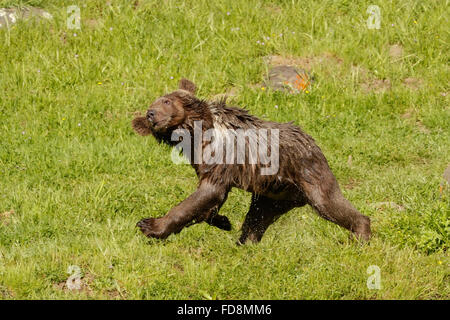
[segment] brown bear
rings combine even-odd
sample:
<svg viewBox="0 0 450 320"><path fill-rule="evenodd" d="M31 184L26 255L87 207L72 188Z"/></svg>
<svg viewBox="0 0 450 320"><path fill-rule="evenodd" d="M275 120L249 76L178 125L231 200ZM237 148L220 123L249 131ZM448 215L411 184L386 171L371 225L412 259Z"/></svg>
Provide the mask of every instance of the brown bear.
<svg viewBox="0 0 450 320"><path fill-rule="evenodd" d="M145 117L136 117L131 124L137 133L144 136L151 134L160 142L179 147L180 141L184 141L183 153L196 172L199 182L197 190L162 217L142 219L137 225L147 237L166 239L170 234L179 232L186 226L204 221L209 224L225 230L231 230L231 225L227 217L218 214L231 188L236 187L252 193L251 205L242 227L242 233L238 243L243 245L246 241L259 242L267 228L279 217L293 208L310 204L320 216L349 230L359 239L367 241L371 237L370 219L362 214L344 197L323 153L310 136L291 123L280 123L265 121L251 115L244 109L228 106L225 101L209 102L195 97L196 85L187 79L181 79L178 90L160 97L150 105Z"/></svg>

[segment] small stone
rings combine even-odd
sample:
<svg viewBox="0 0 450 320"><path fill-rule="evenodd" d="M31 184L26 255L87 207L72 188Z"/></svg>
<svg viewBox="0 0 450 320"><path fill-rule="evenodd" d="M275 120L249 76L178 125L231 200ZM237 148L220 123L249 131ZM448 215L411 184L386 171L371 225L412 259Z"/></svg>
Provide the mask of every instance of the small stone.
<svg viewBox="0 0 450 320"><path fill-rule="evenodd" d="M445 170L443 176L443 177L448 184L450 185L450 163Z"/></svg>
<svg viewBox="0 0 450 320"><path fill-rule="evenodd" d="M292 66L284 65L270 67L268 76L265 81L265 85L275 90L286 91L292 93L306 92L310 85L312 81L312 77L308 72L303 69L297 68Z"/></svg>

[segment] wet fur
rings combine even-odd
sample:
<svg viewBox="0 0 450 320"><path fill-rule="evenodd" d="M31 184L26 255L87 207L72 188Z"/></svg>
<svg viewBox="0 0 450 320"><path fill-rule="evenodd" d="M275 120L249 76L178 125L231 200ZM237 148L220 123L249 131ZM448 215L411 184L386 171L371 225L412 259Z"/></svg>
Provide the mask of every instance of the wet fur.
<svg viewBox="0 0 450 320"><path fill-rule="evenodd" d="M199 187L192 195L175 207L165 217L144 219L137 224L144 234L150 237L165 238L171 234L179 232L183 227L203 221L226 230L231 230L231 225L226 217L217 214L231 188L236 187L252 193L252 201L243 225L239 243L244 243L248 240L259 242L268 226L280 216L293 208L308 204L312 206L320 216L349 230L359 239L368 240L371 234L369 218L359 213L348 200L344 198L325 157L313 138L291 123L280 123L262 120L250 114L244 109L228 106L224 100L217 102L210 102L199 99L195 96L196 85L183 78L180 82L180 89L164 96L151 105L148 111L159 117L164 126L152 125L146 116L135 118L132 123L134 130L141 135L153 135L157 141L171 145L178 143L170 140L172 131L180 128L189 130L193 137L194 121L202 121L204 131L211 128L235 129L279 129L279 172L273 175L260 175L260 164L195 164L193 157L189 159L199 178ZM171 102L170 108L162 104L168 100Z"/></svg>

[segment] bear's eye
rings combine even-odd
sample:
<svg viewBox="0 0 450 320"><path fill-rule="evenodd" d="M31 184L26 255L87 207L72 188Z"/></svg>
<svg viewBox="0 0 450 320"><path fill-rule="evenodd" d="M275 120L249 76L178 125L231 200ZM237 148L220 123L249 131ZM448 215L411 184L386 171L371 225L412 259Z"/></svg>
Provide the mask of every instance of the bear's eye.
<svg viewBox="0 0 450 320"><path fill-rule="evenodd" d="M167 106L168 105L172 102L169 100L164 100L164 102Z"/></svg>

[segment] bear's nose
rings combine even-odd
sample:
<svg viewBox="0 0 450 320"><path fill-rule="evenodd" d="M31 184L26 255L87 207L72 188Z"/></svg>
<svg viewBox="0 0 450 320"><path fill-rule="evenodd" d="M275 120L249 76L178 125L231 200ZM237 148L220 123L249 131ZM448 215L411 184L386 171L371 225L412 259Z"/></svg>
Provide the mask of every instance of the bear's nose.
<svg viewBox="0 0 450 320"><path fill-rule="evenodd" d="M149 110L147 113L147 119L151 122L153 123L155 115L155 111L153 110Z"/></svg>

